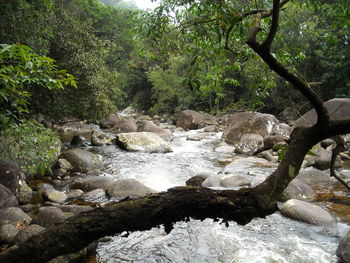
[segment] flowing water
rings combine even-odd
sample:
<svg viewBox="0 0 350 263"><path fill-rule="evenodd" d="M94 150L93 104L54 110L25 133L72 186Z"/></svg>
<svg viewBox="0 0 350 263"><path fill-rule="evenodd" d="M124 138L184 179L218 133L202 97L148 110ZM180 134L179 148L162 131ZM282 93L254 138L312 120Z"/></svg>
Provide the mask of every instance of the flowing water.
<svg viewBox="0 0 350 263"><path fill-rule="evenodd" d="M209 219L203 221L193 220L189 222L179 222L174 225L174 229L167 235L162 227L152 229L148 231L134 232L127 236L123 235L105 238L100 242L97 250L99 261L103 263L130 262L199 262L232 262L243 263L247 262L300 263L324 263L337 262L335 251L339 242L339 236L345 233L349 226L338 222L339 235L336 235L324 227L314 226L286 218L277 212L263 219L259 218L244 226L238 225L234 222L230 222L229 227ZM225 157L229 154L213 152L213 146L220 140L221 134L208 135L202 141L192 141L186 140L188 135L198 133L198 131L174 132L174 140L170 143L174 152L165 154L132 153L121 150L114 146L100 147L93 149L103 156L108 168L107 173L119 179L130 178L136 179L154 190L163 191L174 186L185 185L186 180L199 173L217 173L229 168L221 166L217 160ZM230 168L253 181L253 185L260 182L272 172L272 168L267 165L258 165L251 167L245 162Z"/></svg>

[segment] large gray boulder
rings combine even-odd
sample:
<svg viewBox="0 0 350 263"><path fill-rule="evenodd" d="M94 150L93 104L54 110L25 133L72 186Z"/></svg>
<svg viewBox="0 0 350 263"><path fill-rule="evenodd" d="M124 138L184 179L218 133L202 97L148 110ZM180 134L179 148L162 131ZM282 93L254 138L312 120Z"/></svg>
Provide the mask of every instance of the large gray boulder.
<svg viewBox="0 0 350 263"><path fill-rule="evenodd" d="M259 113L249 112L243 112L241 113L236 113L231 115L224 130L223 134L223 138L228 142L232 144L238 144L241 138L244 134L252 133L261 135L263 137L273 134L275 128L280 122L272 115Z"/></svg>
<svg viewBox="0 0 350 263"><path fill-rule="evenodd" d="M340 261L340 263L350 263L350 230L341 240L336 251L336 255L339 257Z"/></svg>
<svg viewBox="0 0 350 263"><path fill-rule="evenodd" d="M19 188L20 172L20 167L17 163L9 161L0 161L0 184L1 184L6 187L16 196L17 196Z"/></svg>
<svg viewBox="0 0 350 263"><path fill-rule="evenodd" d="M163 139L167 141L171 139L172 135L170 131L168 130L163 129L158 126L151 121L141 121L138 126L137 132L152 132L156 134Z"/></svg>
<svg viewBox="0 0 350 263"><path fill-rule="evenodd" d="M196 129L201 128L205 119L203 115L195 111L191 110L185 110L180 113L177 122L177 127L180 127L186 130L191 129Z"/></svg>
<svg viewBox="0 0 350 263"><path fill-rule="evenodd" d="M18 206L18 202L17 199L13 193L6 187L1 184L0 185L0 209L11 207L15 207Z"/></svg>
<svg viewBox="0 0 350 263"><path fill-rule="evenodd" d="M106 190L109 186L113 184L115 180L113 177L109 176L92 176L94 177L80 178L75 180L70 187L72 189L79 189L85 192L88 192L97 189L102 189Z"/></svg>
<svg viewBox="0 0 350 263"><path fill-rule="evenodd" d="M307 201L312 201L316 198L316 194L310 186L304 182L296 178L290 182L288 186L284 191L283 194L283 198L284 200L295 199Z"/></svg>
<svg viewBox="0 0 350 263"><path fill-rule="evenodd" d="M123 199L127 197L132 198L136 198L144 196L148 194L155 193L156 191L146 186L142 183L134 179L123 179L118 181L117 181L110 186L107 190L107 193L110 198L116 199L118 200Z"/></svg>
<svg viewBox="0 0 350 263"><path fill-rule="evenodd" d="M132 117L120 117L118 122L113 126L112 130L117 133L123 133L132 132L136 132L137 130L137 125L136 120Z"/></svg>
<svg viewBox="0 0 350 263"><path fill-rule="evenodd" d="M120 119L116 114L112 114L107 117L102 119L103 120L100 120L99 124L101 128L111 128L115 126L120 120Z"/></svg>
<svg viewBox="0 0 350 263"><path fill-rule="evenodd" d="M324 105L327 109L329 113L331 121L332 120L347 119L349 118L350 108L350 98L335 98L324 103ZM312 109L306 113L301 117L294 122L293 128L302 126L309 127L316 123L316 113L314 109Z"/></svg>
<svg viewBox="0 0 350 263"><path fill-rule="evenodd" d="M240 141L236 147L235 152L241 154L250 155L254 155L257 151L263 147L264 139L261 135L257 134L248 133L241 136Z"/></svg>
<svg viewBox="0 0 350 263"><path fill-rule="evenodd" d="M294 199L290 199L279 206L281 213L287 217L300 221L302 221L311 224L331 227L335 227L336 221L334 217L328 212L322 208L307 202L300 200Z"/></svg>
<svg viewBox="0 0 350 263"><path fill-rule="evenodd" d="M72 164L73 168L72 170L76 172L88 173L89 172L99 172L105 170L104 164L103 163L99 155L94 154L85 150L84 150L76 148L75 149L71 149L62 153L60 157L61 158L63 158L67 160Z"/></svg>
<svg viewBox="0 0 350 263"><path fill-rule="evenodd" d="M171 147L162 139L154 133L150 132L133 132L129 133L123 133L117 134L117 144L122 148L128 151L138 152L157 153L167 153L172 151Z"/></svg>
<svg viewBox="0 0 350 263"><path fill-rule="evenodd" d="M24 211L17 207L8 207L10 208L5 208L0 210L0 223L2 222L6 222L14 225L18 223L30 224L32 220Z"/></svg>

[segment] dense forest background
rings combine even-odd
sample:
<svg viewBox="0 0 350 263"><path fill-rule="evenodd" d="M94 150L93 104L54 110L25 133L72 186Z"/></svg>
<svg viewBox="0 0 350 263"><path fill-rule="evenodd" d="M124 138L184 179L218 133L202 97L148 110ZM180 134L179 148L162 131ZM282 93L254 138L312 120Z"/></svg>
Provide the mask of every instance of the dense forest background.
<svg viewBox="0 0 350 263"><path fill-rule="evenodd" d="M289 84L271 72L252 51L242 45L238 54L234 55L223 48L225 40L219 38L220 34L210 29L213 34L208 37L208 24L198 23L193 27L168 23L145 15L145 11L139 10L132 4L118 0L44 0L32 1L18 0L8 1L0 1L0 43L5 44L19 43L29 46L37 55L44 55L54 59L56 65L74 76L77 83L77 88L68 86L63 89L52 90L36 85L28 85L30 96L29 113L41 112L56 119L67 117L76 117L89 120L96 120L129 105L152 114L176 113L187 108L216 114L242 110L257 110L274 114L283 119L283 111L288 106L295 112L309 109L302 97L291 89L286 88ZM343 23L334 23L334 19L341 17L341 13L325 1L320 8L305 8L305 4L295 1L281 14L289 19L281 19L280 36L276 42L276 46L289 51L279 55L285 64L289 65L306 78L325 100L336 97L350 97L349 57L350 53L346 30ZM157 35L160 26L167 34ZM205 38L197 40L202 33L206 32ZM222 21L217 30L226 27Z"/></svg>

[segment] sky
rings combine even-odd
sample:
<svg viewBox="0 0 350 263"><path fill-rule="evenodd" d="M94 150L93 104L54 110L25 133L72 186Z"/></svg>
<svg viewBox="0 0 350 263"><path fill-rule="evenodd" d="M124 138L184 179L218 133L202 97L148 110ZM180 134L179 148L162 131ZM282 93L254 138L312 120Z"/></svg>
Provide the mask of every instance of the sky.
<svg viewBox="0 0 350 263"><path fill-rule="evenodd" d="M152 9L156 7L157 5L157 3L155 2L152 3L151 0L132 0L137 6L138 7L141 9Z"/></svg>

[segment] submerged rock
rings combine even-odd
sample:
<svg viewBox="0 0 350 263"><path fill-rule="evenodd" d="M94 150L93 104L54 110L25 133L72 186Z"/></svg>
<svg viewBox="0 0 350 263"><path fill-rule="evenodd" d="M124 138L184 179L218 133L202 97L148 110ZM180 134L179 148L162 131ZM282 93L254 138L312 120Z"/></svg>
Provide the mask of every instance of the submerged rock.
<svg viewBox="0 0 350 263"><path fill-rule="evenodd" d="M149 132L133 132L129 133L123 133L117 134L117 144L124 149L128 151L140 152L155 153L164 153L173 152L169 144L168 144L156 134Z"/></svg>

